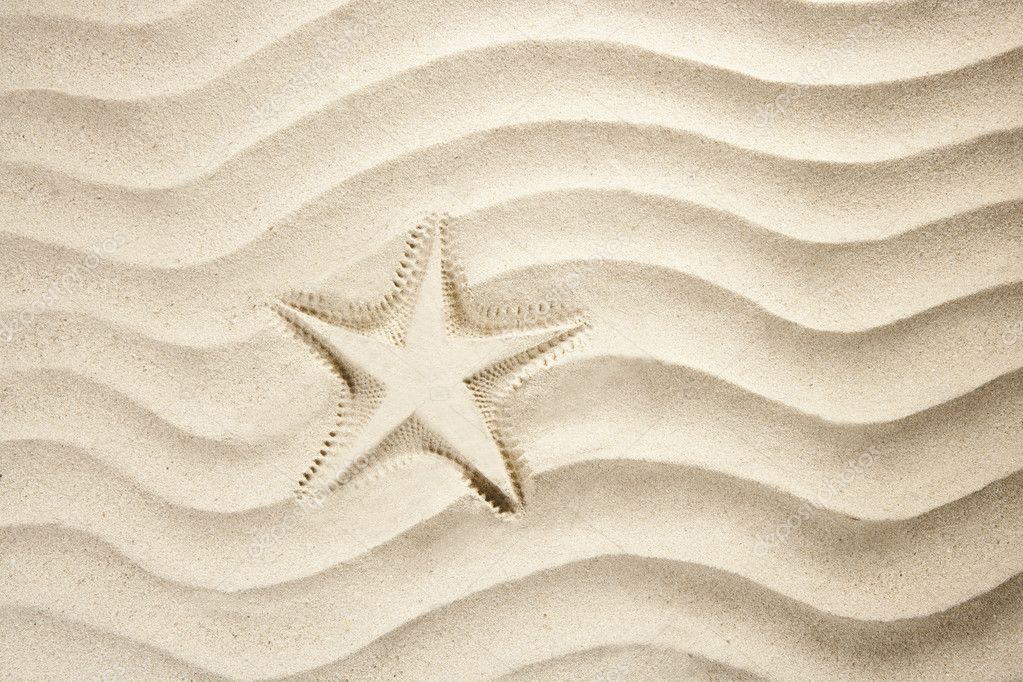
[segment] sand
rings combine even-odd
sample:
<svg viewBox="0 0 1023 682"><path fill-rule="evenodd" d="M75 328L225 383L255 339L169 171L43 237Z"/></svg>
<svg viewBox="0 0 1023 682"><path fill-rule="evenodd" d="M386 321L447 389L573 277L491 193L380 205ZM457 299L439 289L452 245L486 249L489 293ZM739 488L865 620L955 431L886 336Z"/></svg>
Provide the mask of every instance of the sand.
<svg viewBox="0 0 1023 682"><path fill-rule="evenodd" d="M254 0L11 0L0 9L0 679L21 680L253 679L522 680L1022 680L1023 666L1023 3L925 0L702 2Z"/></svg>

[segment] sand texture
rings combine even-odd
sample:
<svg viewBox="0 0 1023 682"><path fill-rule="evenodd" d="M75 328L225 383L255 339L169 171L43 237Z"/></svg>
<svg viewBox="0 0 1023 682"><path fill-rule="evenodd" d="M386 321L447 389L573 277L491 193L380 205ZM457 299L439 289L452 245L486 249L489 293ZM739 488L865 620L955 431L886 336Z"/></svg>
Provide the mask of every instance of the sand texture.
<svg viewBox="0 0 1023 682"><path fill-rule="evenodd" d="M1023 3L1019 0L632 0L349 0L5 0L0 18L0 680L1023 680Z"/></svg>

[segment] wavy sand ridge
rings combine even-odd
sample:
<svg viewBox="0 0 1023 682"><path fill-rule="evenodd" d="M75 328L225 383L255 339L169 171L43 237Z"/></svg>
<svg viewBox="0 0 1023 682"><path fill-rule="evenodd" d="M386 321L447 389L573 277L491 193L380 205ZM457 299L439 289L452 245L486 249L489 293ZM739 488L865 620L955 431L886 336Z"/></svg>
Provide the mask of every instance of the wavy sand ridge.
<svg viewBox="0 0 1023 682"><path fill-rule="evenodd" d="M489 512L460 504L421 528L355 561L293 583L227 595L167 582L140 571L103 545L75 535L37 530L6 530L3 542L19 560L5 571L5 582L17 586L9 603L18 608L42 609L73 621L154 647L219 672L241 676L292 672L362 648L408 621L489 586L549 583L535 568L578 564L580 557L603 554L643 555L708 566L727 583L719 563L742 562L769 586L769 590L743 577L744 592L777 594L774 600L802 612L813 628L830 622L838 624L837 641L856 635L884 641L884 649L864 652L838 645L838 664L862 665L881 652L897 666L900 641L884 636L896 626L907 636L920 638L926 650L958 651L969 660L1000 666L997 651L1019 634L1008 628L1019 616L1017 579L995 590L1020 553L991 543L995 556L978 557L974 575L988 594L976 599L990 608L989 630L974 633L984 644L949 635L973 621L969 611L947 603L959 596L944 593L940 562L920 562L909 554L888 572L879 573L879 553L905 552L906 540L889 536L890 550L851 528L841 532L826 519L816 528L825 536L820 568L844 576L846 556L834 557L833 546L841 544L862 574L855 582L835 583L823 576L790 570L792 565L815 566L808 556L797 562L787 552L815 552L815 541L798 548L790 544L756 562L747 546L736 546L725 537L694 546L691 540L697 528L727 535L733 525L720 518L700 518L707 500L699 494L692 498L681 533L659 531L649 502L635 496L635 485L651 490L653 503L676 507L681 491L670 482L651 487L650 480L662 472L633 470L629 477L619 467L605 483L573 477L563 482L576 492L571 504L560 501L523 527L493 526ZM61 578L47 574L42 566L74 551L77 572L89 578L85 586L63 588L58 599L52 597ZM115 604L142 601L154 608L143 621L114 611ZM895 613L888 598L892 578L908 584L903 611ZM947 523L937 519L929 531L912 535L944 548L941 530ZM704 607L718 619L732 601L717 592ZM668 585L686 601L692 598L691 583L678 574ZM965 540L976 546L996 519L984 518ZM779 666L760 646L750 657L754 666ZM531 656L534 633L519 654L515 645L500 647L510 657ZM385 614L372 607L386 584L391 607ZM454 563L436 566L421 559L439 553L449 555ZM419 471L391 478L420 486ZM608 630L644 641L644 630ZM697 479L683 485L691 492L707 488ZM1018 508L997 511L1005 519L1018 517ZM545 542L534 532L534 523L550 532ZM196 636L167 634L195 626ZM869 588L870 598L842 594L847 589L858 593ZM764 647L786 646L768 635ZM538 481L538 497L547 498L544 480ZM792 594L813 594L805 606ZM674 551L650 547L650 542L675 546ZM486 609L476 610L481 619L493 622ZM276 644L272 652L265 649L268 633ZM590 634L590 642L609 635L602 631ZM556 510L564 520L556 521L544 513ZM569 490L556 486L551 501ZM856 614L841 613L855 602ZM743 493L726 485L723 494ZM462 620L471 633L479 625ZM895 615L910 619L887 624ZM96 611L96 600L110 607ZM793 626L783 620L771 628ZM344 622L340 630L326 624ZM690 560L701 551L711 555ZM537 613L530 607L520 617ZM628 587L630 577L619 578Z"/></svg>
<svg viewBox="0 0 1023 682"><path fill-rule="evenodd" d="M827 81L844 82L897 79L972 63L1019 46L1023 12L1013 0L934 4L932 0L838 3L787 0L744 11L737 6L714 7L692 0L671 7L646 1L625 6L607 2L560 2L556 5L524 0L514 4L453 0L418 7L348 0L304 0L298 3L263 0L240 7L229 0L195 0L177 11L138 26L122 21L107 23L100 19L110 11L79 13L80 19L56 16L37 6L29 17L20 1L7 11L2 34L13 48L5 88L61 89L93 96L155 95L189 89L249 60L256 71L297 70L321 53L316 40L325 41L359 71L364 59L384 53L393 61L402 61L428 50L440 55L513 40L598 39L632 44L778 80L806 82L815 75L813 65L828 59ZM834 53L847 54L856 47L850 59L834 60ZM777 57L764 61L764 52Z"/></svg>
<svg viewBox="0 0 1023 682"><path fill-rule="evenodd" d="M961 397L999 392L1001 404L994 414L995 398L978 398L986 407L969 412L970 432L962 432L942 447L944 465L971 469L982 479L1007 473L1015 438L1006 438L988 418L1011 419L1017 412L1008 401L1023 359L1019 345L1005 342L1023 312L1018 285L981 293L912 318L864 332L840 334L815 331L773 317L727 292L633 266L613 269L601 267L585 277L546 279L538 271L508 273L508 288L536 301L567 280L605 302L593 301L592 348L568 358L569 387L579 376L608 384L602 399L628 404L639 396L653 409L658 395L684 395L688 406L712 386L734 392L730 401L768 411L785 410L804 424L802 438L837 437L844 430L877 431L863 448L913 422L934 428L940 410L966 415ZM246 489L238 485L236 466L244 461L258 474L278 463L297 461L287 442L317 443L341 390L323 382L323 369L299 348L283 344L281 334L270 328L245 341L207 347L187 347L154 341L86 317L46 315L3 347L6 375L11 381L2 436L7 439L45 439L63 441L98 452L96 456L145 479L145 485L206 509L226 504L226 499L269 499L266 488ZM971 448L988 427L991 423L990 445L1010 458L955 464L957 448ZM664 292L641 307L650 321L642 330L623 332L644 292ZM190 473L211 452L219 453L206 468L207 481L196 480ZM958 364L957 377L919 370L937 364ZM164 455L146 459L144 468L135 463L140 445ZM638 425L648 421L642 411L627 410L618 416ZM685 427L687 444L705 427L694 423ZM621 375L639 371L643 381L623 385ZM282 374L273 393L265 389L268 374ZM614 429L588 432L586 440L604 433L614 447ZM727 422L707 436L720 437L736 426ZM122 357L116 349L126 343L135 348L131 357ZM683 299L690 306L684 317L672 313ZM919 358L920 339L928 339L929 355ZM476 287L484 300L503 300L497 295ZM562 402L550 399L554 414L543 419L554 421ZM886 389L893 376L902 377L899 389ZM558 434L574 429L573 422L559 423ZM577 418L582 418L587 402L577 400ZM518 431L527 430L540 413L523 422ZM74 346L66 343L69 326L76 334ZM268 323L273 317L266 309L259 314ZM146 376L146 382L132 382L131 376ZM216 491L213 503L203 486ZM616 293L604 290L614 280ZM665 380L648 383L661 372ZM700 414L721 413L721 406ZM723 322L720 310L732 310ZM855 439L841 449L851 452ZM592 365L605 368L594 376ZM132 427L142 429L142 442Z"/></svg>
<svg viewBox="0 0 1023 682"><path fill-rule="evenodd" d="M679 128L755 151L813 160L878 161L945 146L1023 123L1017 103L1023 92L1009 77L1021 68L1023 50L1013 50L991 60L948 73L928 75L906 81L849 86L817 85L800 87L798 105L770 122L761 108L789 84L760 80L741 74L623 46L589 42L519 43L462 52L363 84L338 83L334 99L322 85L309 94L319 106L311 109L309 98L278 100L262 81L244 85L245 93L267 88L263 101L245 102L232 94L242 86L230 79L186 95L136 101L88 99L41 89L3 96L1 140L9 151L8 160L52 169L82 180L148 189L188 185L229 162L232 157L285 140L314 135L348 141L361 119L380 122L376 112L393 109L396 98L414 111L448 112L442 129L433 118L409 119L419 139L446 133L450 139L493 127L547 120L607 120ZM665 72L673 74L669 91L659 84ZM580 94L570 99L556 96L567 89Z"/></svg>
<svg viewBox="0 0 1023 682"><path fill-rule="evenodd" d="M499 303L546 300L544 293L566 290L566 281L593 314L593 341L572 358L619 356L692 367L807 413L835 422L867 422L897 419L942 404L1023 367L1023 347L1012 342L1016 322L1023 317L1023 286L1016 284L983 291L898 321L859 332L818 331L774 316L744 298L703 281L653 267L625 263L550 272L540 269L512 270L490 284L485 298ZM317 381L314 366L296 350L279 350L280 336L268 328L273 318L266 309L254 311L264 328L249 340L200 350L152 340L88 318L80 346L45 337L48 331L61 328L54 317L40 318L3 349L8 370L60 369L106 385L153 408L162 402L161 393L192 401L172 405L170 417L197 419L195 432L227 438L245 432L232 425L259 422L282 407L295 420L305 408L283 404ZM109 345L111 339L132 339L139 347L138 355L120 363ZM284 395L267 393L261 383L275 367L288 368L289 377L281 378ZM127 367L149 375L148 384L134 383L116 370ZM953 374L924 371L936 365L956 362L960 370ZM197 413L213 405L223 414L199 422ZM204 368L220 361L225 376L208 377ZM157 366L179 351L178 370ZM643 326L633 324L637 311L650 320ZM315 395L325 395L329 387L317 386Z"/></svg>
<svg viewBox="0 0 1023 682"><path fill-rule="evenodd" d="M560 263L571 274L574 262L593 256L610 264L595 263L586 270L613 267L615 262L644 263L677 270L746 297L773 314L808 327L833 331L860 331L908 317L953 300L1021 280L1019 212L1023 202L1008 202L934 222L884 240L838 244L801 243L720 210L663 196L620 190L577 189L529 194L468 214L465 234L472 272L487 279L503 271L510 263L525 267ZM296 240L285 240L275 229L234 256L177 271L104 262L97 265L87 291L75 289L55 302L53 308L90 314L138 330L145 335L192 346L247 338L266 322L252 311L283 288L304 286L303 264L318 272L337 267L339 256ZM0 314L7 321L25 311L58 276L81 267L87 253L52 247L24 238L0 235L0 242L17 263L45 262L46 268L16 267L0 285L9 308ZM398 232L394 227L373 236L359 227L338 231L323 225L316 228L326 242L372 244ZM476 250L495 231L507 247L495 254ZM196 307L194 299L212 290L222 291L216 307ZM900 276L909 257L917 263L917 276L908 281ZM556 215L565 215L555 236L540 228L553 224ZM946 263L955 258L958 276L948 278ZM594 233L597 245L587 252L587 229ZM125 300L120 292L128 285L139 295ZM622 220L635 226L624 234L615 230ZM157 293L167 302L163 307L147 303ZM520 247L532 239L537 246L526 251Z"/></svg>
<svg viewBox="0 0 1023 682"><path fill-rule="evenodd" d="M863 521L820 507L814 525L801 531L798 540L763 555L755 551L757 539L801 506L803 500L759 484L675 463L589 461L536 474L537 491L528 505L541 511L508 530L523 544L518 562L501 570L516 576L580 557L626 549L633 553L698 562L735 572L817 608L856 618L884 620L928 613L979 594L1022 571L1019 549L1020 476L1003 479L968 497L910 519ZM77 527L80 542L90 536L141 569L182 586L224 590L272 589L289 581L302 582L320 573L349 572L348 564L367 555L386 554L390 561L407 562L393 546L379 545L397 537L425 533L452 513L416 523L417 517L455 502L466 494L455 471L423 458L377 483L338 495L322 508L286 502L233 516L176 508L133 489L130 483L67 451L66 460L79 465L83 483L70 474L35 470L26 455L38 450L27 445L11 459L11 477L23 483L29 493L10 503L38 507L32 516L12 511L8 537L59 534L54 526ZM590 524L574 530L535 516L555 508ZM742 510L725 510L729 496L741 493L747 501ZM446 540L450 548L470 548L475 534ZM592 545L593 525L614 541L612 545ZM627 504L632 485L643 487L647 499ZM841 565L830 554L836 542L848 549ZM648 518L671 515L672 507L686 511L684 521ZM407 496L399 508L387 501L393 490ZM289 545L273 542L282 528L288 530ZM952 564L933 566L945 553L957 559ZM454 572L461 569L438 560L430 565ZM717 529L706 539L693 539L710 526ZM544 549L527 561L526 546ZM293 515L301 515L301 527L287 527ZM796 576L786 571L793 561L802 567ZM406 569L417 576L425 569L408 563ZM998 533L983 533L986 523L999 527ZM373 592L357 573L351 579ZM391 518L373 520L386 507ZM367 505L369 510L347 509L354 504ZM455 515L463 514L468 505L459 504Z"/></svg>
<svg viewBox="0 0 1023 682"><path fill-rule="evenodd" d="M386 3L365 1L14 2L0 8L0 40L9 45L0 85L0 547L0 677L7 679L136 678L177 679L1019 679L1023 672L1023 247L1023 9L1015 0L719 3L500 2ZM387 386L344 355L346 342L317 337L316 319L401 346L426 261L426 233L408 231L430 211L448 212L441 281L450 318L443 330L484 338L585 318L586 345L566 336L488 367L467 384L509 478L505 483L418 421L369 466L330 480L325 496L294 495L349 453Z"/></svg>
<svg viewBox="0 0 1023 682"><path fill-rule="evenodd" d="M112 258L172 267L229 255L272 230L277 238L314 231L337 232L336 225L352 225L361 246L374 236L417 222L426 208L458 205L462 213L526 194L583 187L654 193L717 208L789 236L810 241L839 242L880 239L993 204L1021 199L1018 177L1023 166L1023 129L1019 128L888 161L853 164L792 159L747 150L676 129L596 121L554 121L501 127L449 141L442 135L425 149L413 126L401 126L401 137L368 121L364 134L352 133L380 157L370 161L350 146L313 147L315 137L251 150L196 184L171 190L142 190L88 183L34 167L6 163L10 186L0 219L5 230L39 239L71 203L76 221L46 240L83 249L119 233L128 241ZM895 215L882 208L897 200L902 209ZM143 224L133 217L141 213L150 219ZM389 186L385 201L380 186Z"/></svg>

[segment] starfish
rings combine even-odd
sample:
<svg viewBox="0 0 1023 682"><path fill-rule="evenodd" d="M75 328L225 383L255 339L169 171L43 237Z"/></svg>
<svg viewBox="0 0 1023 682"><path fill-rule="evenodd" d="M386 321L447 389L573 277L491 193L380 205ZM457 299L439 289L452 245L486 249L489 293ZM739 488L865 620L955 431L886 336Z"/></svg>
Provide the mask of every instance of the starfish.
<svg viewBox="0 0 1023 682"><path fill-rule="evenodd" d="M452 220L449 216L430 216L409 233L404 256L395 274L392 290L373 304L345 301L328 292L294 292L275 305L275 310L345 383L347 398L339 403L338 423L299 482L299 492L317 485L331 492L352 482L365 471L409 453L423 452L441 457L458 468L473 491L499 513L515 513L524 507L523 483L527 476L525 461L501 414L501 400L537 372L580 343L588 326L579 313L549 302L527 307L480 308L472 303L464 275L450 256L448 234ZM334 475L323 476L325 462L341 458Z"/></svg>

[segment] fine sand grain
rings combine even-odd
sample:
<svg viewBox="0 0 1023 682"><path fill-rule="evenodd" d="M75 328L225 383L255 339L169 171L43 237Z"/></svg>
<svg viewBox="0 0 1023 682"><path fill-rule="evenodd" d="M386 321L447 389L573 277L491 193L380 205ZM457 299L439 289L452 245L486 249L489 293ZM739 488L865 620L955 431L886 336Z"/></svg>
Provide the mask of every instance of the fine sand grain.
<svg viewBox="0 0 1023 682"><path fill-rule="evenodd" d="M432 2L341 0L8 0L0 8L0 676L3 680L1023 680L1023 7L1019 0L706 0L447 0Z"/></svg>

